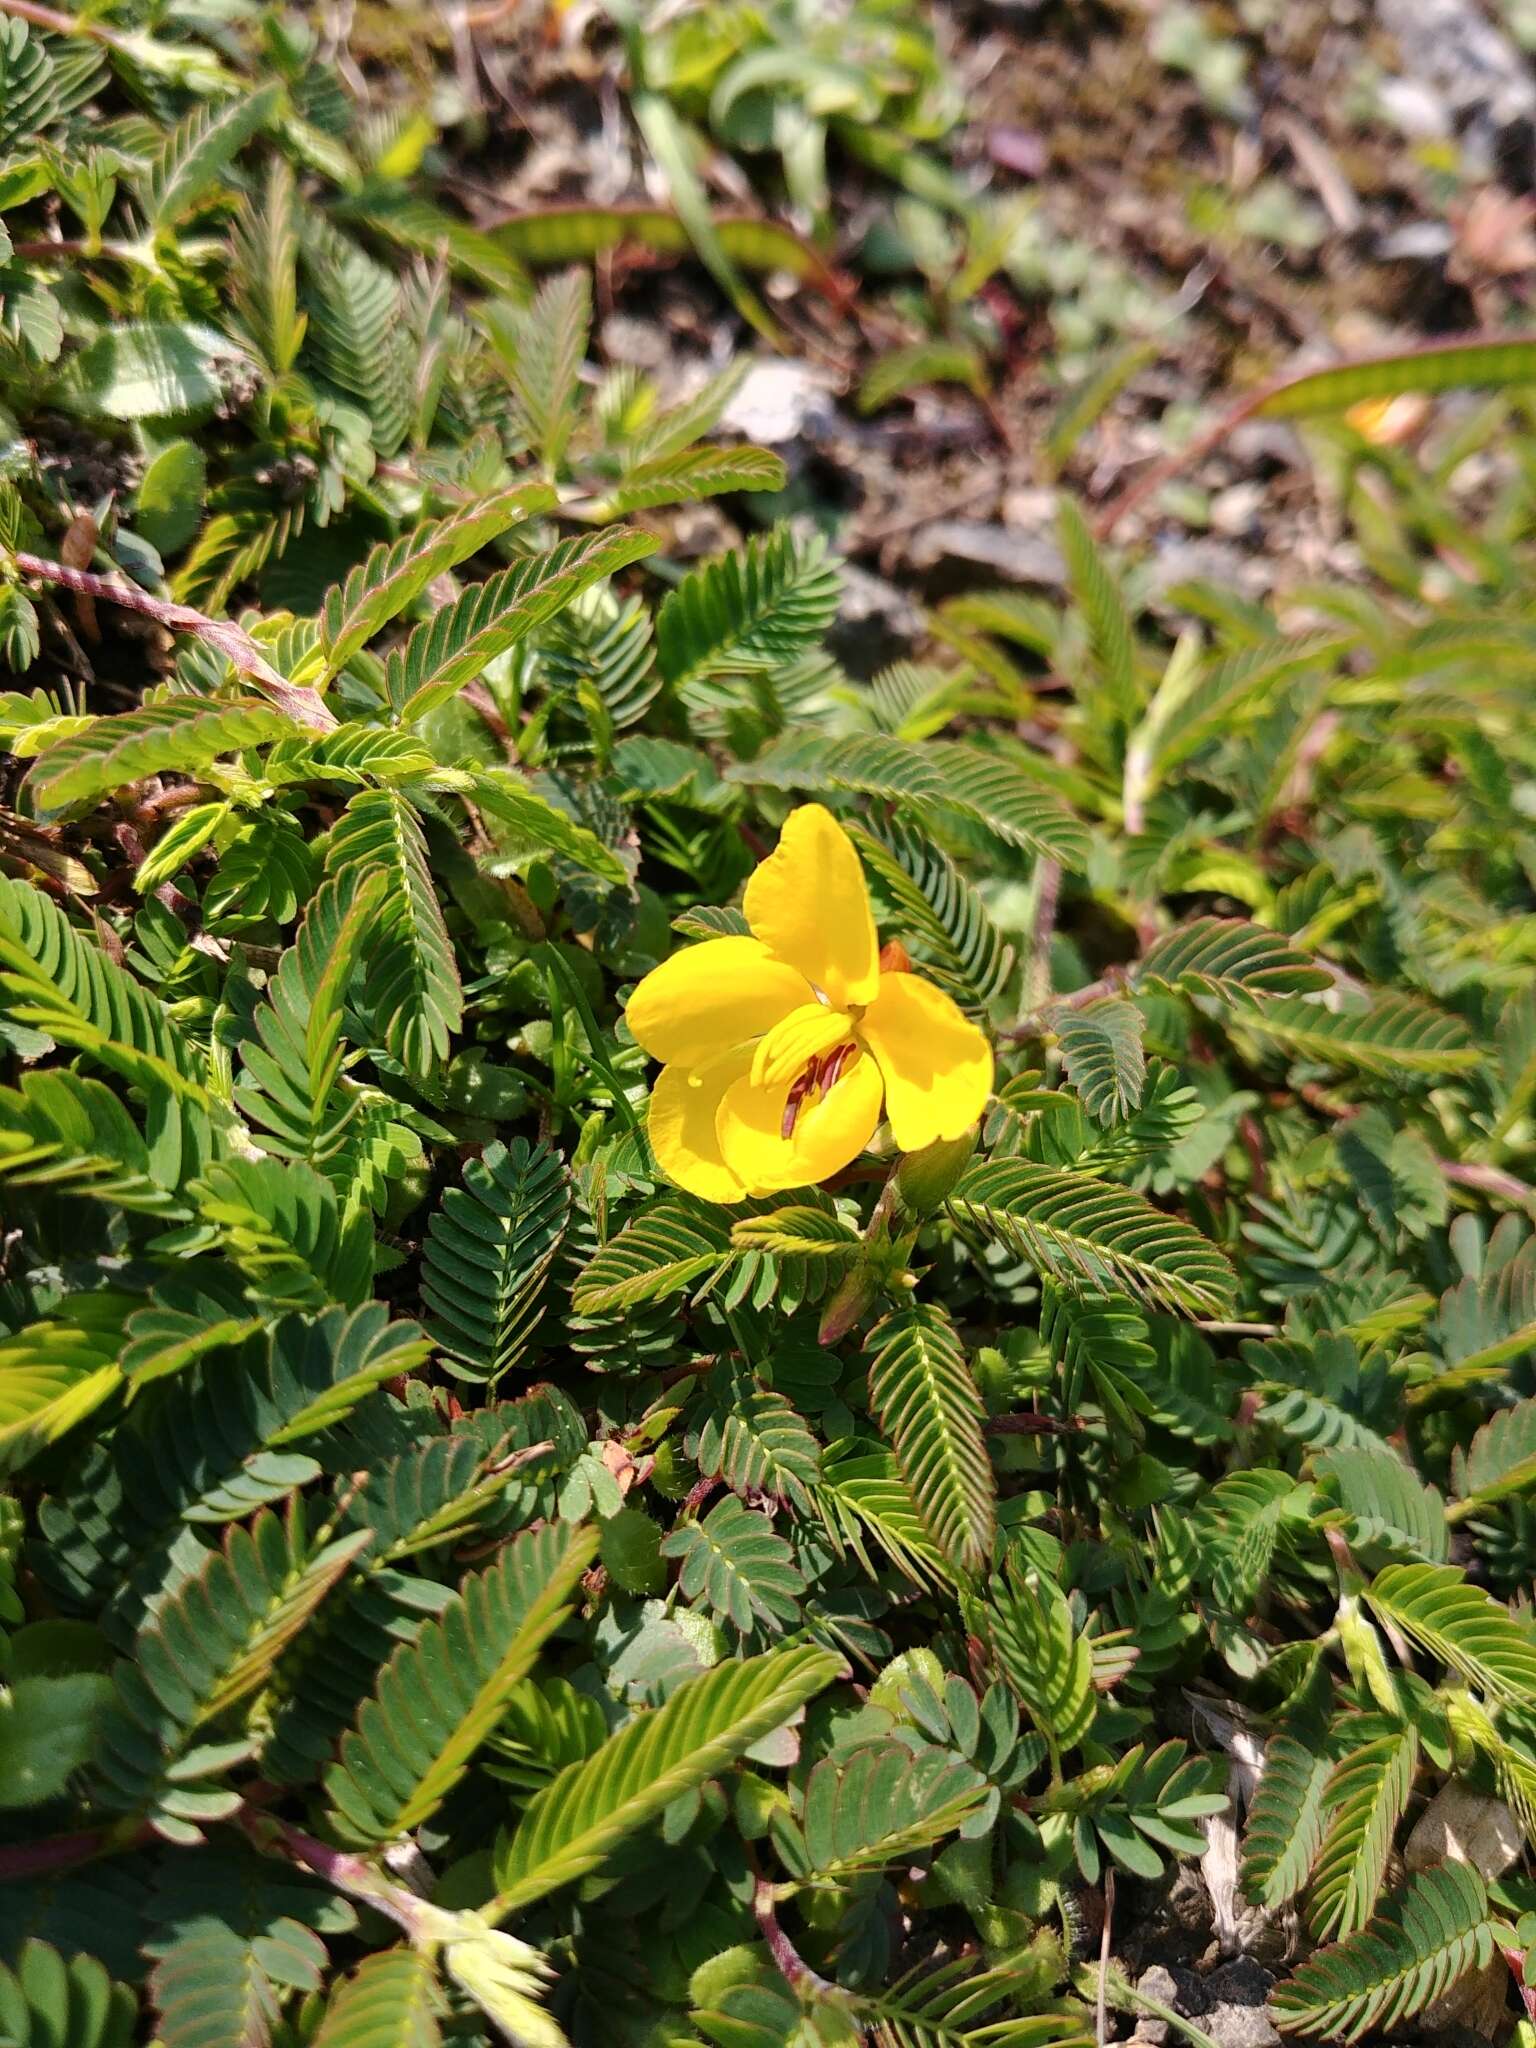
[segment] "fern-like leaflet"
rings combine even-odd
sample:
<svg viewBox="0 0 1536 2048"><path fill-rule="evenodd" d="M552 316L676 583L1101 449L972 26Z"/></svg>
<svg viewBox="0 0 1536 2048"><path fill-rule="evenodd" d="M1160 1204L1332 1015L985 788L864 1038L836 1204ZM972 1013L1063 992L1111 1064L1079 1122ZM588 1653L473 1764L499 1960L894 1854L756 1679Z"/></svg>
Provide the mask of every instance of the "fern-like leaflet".
<svg viewBox="0 0 1536 2048"><path fill-rule="evenodd" d="M333 1825L351 1843L384 1844L427 1820L452 1789L502 1714L508 1695L531 1668L543 1641L561 1621L596 1548L596 1532L555 1525L514 1538L490 1567L466 1581L454 1603L396 1655L381 1675L375 1695L359 1712L355 1731L343 1737L339 1762L325 1775Z"/></svg>
<svg viewBox="0 0 1536 2048"><path fill-rule="evenodd" d="M962 1348L946 1311L925 1303L896 1311L881 1322L868 1338L870 1400L933 1537L957 1573L979 1576L990 1558L995 1516L995 1485L983 1433L985 1413Z"/></svg>
<svg viewBox="0 0 1536 2048"><path fill-rule="evenodd" d="M1352 2043L1374 2029L1390 2030L1424 2009L1467 1972L1491 1961L1495 1946L1483 1880L1470 1864L1452 1861L1415 1874L1364 1928L1310 1957L1272 1996L1270 2010L1277 2023L1288 2032L1336 2037Z"/></svg>
<svg viewBox="0 0 1536 2048"><path fill-rule="evenodd" d="M433 1313L433 1335L466 1377L494 1382L516 1365L526 1348L541 1305L545 1281L566 1231L570 1208L569 1186L559 1160L547 1149L518 1138L510 1148L496 1143L464 1168L462 1189L447 1189L432 1219L424 1256L422 1295Z"/></svg>

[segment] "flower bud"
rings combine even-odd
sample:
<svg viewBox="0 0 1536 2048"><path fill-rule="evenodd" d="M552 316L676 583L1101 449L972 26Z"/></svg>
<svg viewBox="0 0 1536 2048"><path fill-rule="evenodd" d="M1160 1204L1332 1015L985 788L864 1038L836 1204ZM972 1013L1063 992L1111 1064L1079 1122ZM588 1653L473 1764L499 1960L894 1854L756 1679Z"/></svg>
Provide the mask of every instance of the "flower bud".
<svg viewBox="0 0 1536 2048"><path fill-rule="evenodd" d="M836 1344L863 1320L873 1305L879 1290L880 1276L878 1266L866 1260L851 1268L828 1300L818 1330L818 1343L825 1348Z"/></svg>
<svg viewBox="0 0 1536 2048"><path fill-rule="evenodd" d="M977 1136L977 1128L973 1127L959 1138L938 1141L919 1151L904 1155L895 1173L896 1187L902 1203L911 1215L924 1218L936 1212L953 1189L974 1154Z"/></svg>

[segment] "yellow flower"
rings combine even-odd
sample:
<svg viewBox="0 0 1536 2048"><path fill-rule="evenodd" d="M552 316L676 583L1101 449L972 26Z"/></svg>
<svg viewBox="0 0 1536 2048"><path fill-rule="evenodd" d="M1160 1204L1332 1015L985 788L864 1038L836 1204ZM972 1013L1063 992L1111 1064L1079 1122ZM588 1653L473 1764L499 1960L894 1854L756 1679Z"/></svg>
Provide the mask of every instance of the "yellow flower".
<svg viewBox="0 0 1536 2048"><path fill-rule="evenodd" d="M698 1196L723 1203L821 1182L851 1162L868 1144L885 1109L897 1147L906 1152L961 1135L979 1118L993 1083L993 1053L984 1035L939 988L913 973L884 971L859 857L846 833L824 806L810 803L789 814L777 848L748 881L743 907L751 935L711 939L674 955L640 981L627 1006L629 1028L646 1051L664 1063L651 1097L649 1130L657 1161L672 1180Z"/></svg>

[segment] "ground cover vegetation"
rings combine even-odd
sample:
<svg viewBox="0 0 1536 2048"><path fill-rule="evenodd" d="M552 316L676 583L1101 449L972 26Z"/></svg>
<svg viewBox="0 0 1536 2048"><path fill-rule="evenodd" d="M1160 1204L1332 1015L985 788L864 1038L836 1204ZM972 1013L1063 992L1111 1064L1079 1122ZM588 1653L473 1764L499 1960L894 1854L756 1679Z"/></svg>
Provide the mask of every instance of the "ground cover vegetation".
<svg viewBox="0 0 1536 2048"><path fill-rule="evenodd" d="M76 20L12 0L0 13L0 1282L0 2032L28 2048L557 2047L1085 2048L1151 2025L1224 2048L1217 2013L1148 1987L1145 1965L1256 1952L1275 1980L1254 2027L1348 2041L1527 2025L1536 1835L1536 729L1530 715L1535 346L1495 317L1477 333L1233 391L1250 428L1295 432L1342 553L1328 575L1159 580L1148 519L1187 519L1240 424L1185 425L1119 504L1092 487L1105 429L1154 357L1128 276L1083 270L1033 206L970 182L953 52L921 10L701 7L537 29L591 83L652 185L488 217L463 203L488 117L462 76L499 79L499 7L409 54L387 12L123 5ZM871 585L788 436L741 421L752 378L821 375L849 310L847 188L865 210L864 281L890 295L840 372L867 415L955 400L1011 448L1020 310L1043 297L1059 349L1039 460L1072 480L1051 506L1052 578L924 586L902 659L875 661L849 607ZM1167 8L1155 74L1237 122L1251 92L1242 40ZM613 346L622 293L655 291L705 347L644 367Z"/></svg>

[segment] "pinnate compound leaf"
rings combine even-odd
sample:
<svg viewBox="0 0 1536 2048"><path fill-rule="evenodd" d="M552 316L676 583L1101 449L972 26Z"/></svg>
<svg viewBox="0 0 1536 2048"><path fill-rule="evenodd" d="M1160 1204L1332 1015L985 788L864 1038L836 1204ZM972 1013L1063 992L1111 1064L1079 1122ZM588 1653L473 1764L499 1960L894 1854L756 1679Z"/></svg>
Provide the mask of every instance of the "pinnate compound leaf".
<svg viewBox="0 0 1536 2048"><path fill-rule="evenodd" d="M958 383L980 396L989 388L985 359L974 343L933 338L881 352L861 381L856 400L860 413L871 413L927 384Z"/></svg>
<svg viewBox="0 0 1536 2048"><path fill-rule="evenodd" d="M1357 1552L1381 1543L1407 1557L1434 1563L1445 1562L1450 1545L1443 1498L1390 1449L1364 1446L1334 1448L1315 1460L1315 1475L1351 1519L1350 1542Z"/></svg>
<svg viewBox="0 0 1536 2048"><path fill-rule="evenodd" d="M360 404L371 424L375 450L392 455L407 437L413 412L414 349L402 314L401 291L392 273L327 223L317 224L311 214L303 251L314 289L308 297L308 342L328 382Z"/></svg>
<svg viewBox="0 0 1536 2048"><path fill-rule="evenodd" d="M1509 1408L1497 1409L1478 1430L1465 1450L1458 1446L1452 1452L1452 1474L1454 1489L1459 1501L1487 1504L1536 1485L1536 1397L1528 1397ZM0 1172L5 1168L0 1157Z"/></svg>
<svg viewBox="0 0 1536 2048"><path fill-rule="evenodd" d="M730 1621L742 1636L761 1626L774 1634L797 1623L800 1613L798 1597L806 1585L791 1548L765 1516L746 1507L735 1494L726 1494L700 1523L684 1522L661 1542L661 1555L680 1561L679 1590L689 1605L703 1604L715 1617Z"/></svg>
<svg viewBox="0 0 1536 2048"><path fill-rule="evenodd" d="M376 547L325 598L319 614L321 644L325 651L324 676L334 675L383 628L405 611L436 577L456 567L515 524L552 509L557 497L551 485L523 483Z"/></svg>
<svg viewBox="0 0 1536 2048"><path fill-rule="evenodd" d="M1325 1792L1333 1768L1321 1742L1310 1743L1294 1733L1280 1732L1266 1745L1263 1771L1250 1808L1243 1850L1241 1877L1244 1893L1255 1903L1272 1910L1294 1898L1306 1884L1323 1837Z"/></svg>
<svg viewBox="0 0 1536 2048"><path fill-rule="evenodd" d="M822 1758L807 1778L798 1827L779 1823L774 1840L794 1876L835 1879L886 1867L930 1847L952 1831L975 1832L989 1823L998 1803L995 1791L973 1766L952 1751L889 1741L858 1750L849 1758Z"/></svg>
<svg viewBox="0 0 1536 2048"><path fill-rule="evenodd" d="M897 908L902 933L916 939L929 953L937 974L962 1003L984 1008L1005 991L1014 975L1015 949L1004 942L977 891L946 853L917 828L894 820L853 826L855 845Z"/></svg>
<svg viewBox="0 0 1536 2048"><path fill-rule="evenodd" d="M244 1044L243 1072L234 1096L243 1113L266 1134L263 1147L277 1156L301 1160L322 1169L344 1143L357 1099L336 1099L344 1052L343 1028L346 994L390 887L386 876L351 867L325 881L310 900L292 945L285 950L255 1018L256 1038Z"/></svg>
<svg viewBox="0 0 1536 2048"><path fill-rule="evenodd" d="M784 488L788 473L783 459L768 449L751 446L687 449L671 453L649 455L625 469L617 483L603 496L602 509L610 517L646 509L738 491L776 491Z"/></svg>
<svg viewBox="0 0 1536 2048"><path fill-rule="evenodd" d="M9 17L0 24L0 152L8 156L17 143L27 144L40 134L58 111L54 66L40 37L33 34L25 20Z"/></svg>
<svg viewBox="0 0 1536 2048"><path fill-rule="evenodd" d="M840 580L820 541L800 541L784 526L690 572L662 604L657 621L658 655L663 674L674 687L716 676L755 673L789 662L816 644L836 613Z"/></svg>
<svg viewBox="0 0 1536 2048"><path fill-rule="evenodd" d="M275 83L253 93L242 94L220 105L207 103L193 108L166 136L139 179L146 217L157 234L172 229L197 207L228 163L271 120L281 97L281 88Z"/></svg>
<svg viewBox="0 0 1536 2048"><path fill-rule="evenodd" d="M1008 1573L995 1582L988 1614L993 1641L1004 1675L1033 1721L1057 1752L1077 1747L1091 1730L1096 1712L1092 1654L1088 1640L1075 1627L1067 1598L1055 1581L1021 1571L1011 1558Z"/></svg>
<svg viewBox="0 0 1536 2048"><path fill-rule="evenodd" d="M1140 1106L1146 1079L1146 1058L1143 1044L1144 1016L1134 1002L1111 997L1076 1008L1057 1004L1048 1014L1068 1077L1090 1115L1102 1125L1123 1119Z"/></svg>
<svg viewBox="0 0 1536 2048"><path fill-rule="evenodd" d="M495 1381L519 1361L540 1311L548 1271L564 1237L570 1214L570 1186L563 1164L546 1146L518 1138L509 1147L497 1142L464 1166L461 1187L446 1189L432 1218L423 1254L422 1295L432 1313L433 1338L468 1378Z"/></svg>
<svg viewBox="0 0 1536 2048"><path fill-rule="evenodd" d="M632 529L621 527L561 541L548 552L521 558L479 584L470 585L458 598L418 625L402 648L392 649L385 663L385 691L397 721L408 725L453 696L491 662L566 608L581 590L655 551L655 539Z"/></svg>
<svg viewBox="0 0 1536 2048"><path fill-rule="evenodd" d="M630 1308L675 1294L727 1262L732 1255L728 1219L720 1209L684 1196L659 1201L632 1221L585 1265L573 1287L573 1306L579 1314L592 1315Z"/></svg>
<svg viewBox="0 0 1536 2048"><path fill-rule="evenodd" d="M54 1315L0 1339L0 1475L16 1471L64 1435L112 1395L123 1379L118 1360L125 1316L133 1305L131 1297L110 1291L74 1296Z"/></svg>
<svg viewBox="0 0 1536 2048"><path fill-rule="evenodd" d="M729 1660L680 1685L661 1708L638 1715L588 1760L568 1767L528 1805L512 1838L501 1846L497 1855L498 1915L513 1911L596 1868L621 1839L653 1821L673 1799L732 1763L763 1736L784 1724L843 1670L840 1657L815 1648L787 1648L744 1661Z"/></svg>
<svg viewBox="0 0 1536 2048"><path fill-rule="evenodd" d="M1125 600L1081 512L1071 499L1063 496L1058 504L1058 534L1074 598L1087 625L1092 662L1108 708L1126 720L1134 714L1138 701L1131 623Z"/></svg>
<svg viewBox="0 0 1536 2048"><path fill-rule="evenodd" d="M605 882L621 886L629 880L628 872L616 853L591 831L542 795L526 779L511 769L490 769L475 776L472 797L479 808L509 829L510 837L528 847L552 852Z"/></svg>
<svg viewBox="0 0 1536 2048"><path fill-rule="evenodd" d="M107 1085L63 1067L22 1072L17 1088L0 1088L0 1179L18 1187L46 1187L58 1193L89 1197L133 1212L181 1218L189 1212L177 1193L156 1179L147 1147L137 1124L118 1096Z"/></svg>
<svg viewBox="0 0 1536 2048"><path fill-rule="evenodd" d="M855 2010L869 2024L879 2048L958 2048L961 2042L977 2043L977 2048L1094 2048L1093 2020L1068 2012L1034 2012L1027 2009L1037 2003L1031 1949L1008 1953L985 1968L974 1950L933 1967L922 1963L888 1989L863 1997ZM996 2015L977 2025L979 2015Z"/></svg>
<svg viewBox="0 0 1536 2048"><path fill-rule="evenodd" d="M809 1513L820 1470L820 1446L813 1431L783 1394L758 1384L750 1371L726 1361L716 1368L707 1386L702 1422L687 1446L703 1477L721 1477L736 1493L767 1496L788 1501L803 1513Z"/></svg>
<svg viewBox="0 0 1536 2048"><path fill-rule="evenodd" d="M1411 995L1379 991L1366 1008L1334 1009L1304 996L1245 1005L1234 1020L1242 1027L1309 1058L1388 1077L1399 1074L1434 1076L1469 1071L1481 1064L1485 1055L1461 1020Z"/></svg>
<svg viewBox="0 0 1536 2048"><path fill-rule="evenodd" d="M756 1250L791 1257L848 1261L859 1255L861 1242L852 1224L828 1209L808 1204L791 1204L738 1218L731 1227L732 1247L745 1251Z"/></svg>
<svg viewBox="0 0 1536 2048"><path fill-rule="evenodd" d="M1029 776L1016 757L952 742L909 743L883 734L859 734L836 739L792 733L748 761L731 764L726 780L817 793L842 791L875 796L901 806L919 821L949 813L984 827L1011 846L1050 857L1076 873L1085 865L1089 848L1086 830L1058 796Z"/></svg>
<svg viewBox="0 0 1536 2048"><path fill-rule="evenodd" d="M1160 775L1166 776L1174 766L1229 737L1249 715L1266 708L1285 689L1304 689L1313 678L1327 678L1351 643L1331 628L1296 636L1269 635L1254 646L1243 647L1208 664L1187 692L1179 695L1165 711L1156 702L1141 725L1136 743L1147 748Z"/></svg>
<svg viewBox="0 0 1536 2048"><path fill-rule="evenodd" d="M335 1308L318 1317L285 1316L236 1360L223 1355L193 1362L173 1390L138 1398L117 1440L119 1466L141 1462L145 1470L136 1495L137 1512L155 1524L215 1524L242 1517L319 1476L321 1465L297 1446L344 1421L373 1390L422 1364L431 1352L416 1323L389 1320L383 1303L371 1302L350 1314ZM166 1375L143 1369L133 1376L136 1388ZM142 1317L134 1317L128 1331L135 1336Z"/></svg>
<svg viewBox="0 0 1536 2048"><path fill-rule="evenodd" d="M517 408L518 425L549 476L554 474L562 460L575 423L579 376L589 343L592 311L590 272L573 268L544 282L531 305L524 307L491 307L485 315L491 338L506 366Z"/></svg>
<svg viewBox="0 0 1536 2048"><path fill-rule="evenodd" d="M401 1947L370 1954L333 1990L311 2048L438 2048L442 2038L438 2020L443 2005L432 1955L421 1949Z"/></svg>
<svg viewBox="0 0 1536 2048"><path fill-rule="evenodd" d="M136 2037L137 1998L129 1986L113 1982L100 1962L87 1953L67 1957L43 1940L28 1939L8 1966L0 1963L0 2037L19 2048L130 2048Z"/></svg>
<svg viewBox="0 0 1536 2048"><path fill-rule="evenodd" d="M387 881L371 943L363 993L384 1045L411 1073L427 1075L449 1052L452 1037L462 1024L463 996L454 952L433 883L424 834L413 806L396 790L363 790L353 797L331 831L326 866L331 875L357 874L361 882L381 873Z"/></svg>
<svg viewBox="0 0 1536 2048"><path fill-rule="evenodd" d="M1414 1874L1365 1927L1311 1956L1270 1996L1270 2017L1286 2032L1356 2041L1375 2029L1388 2034L1445 1993L1459 1978L1491 1961L1495 1948L1484 1881L1470 1864L1451 1861Z"/></svg>
<svg viewBox="0 0 1536 2048"><path fill-rule="evenodd" d="M1366 1597L1379 1616L1493 1700L1536 1709L1536 1640L1513 1618L1506 1606L1480 1587L1469 1582L1461 1569L1450 1565L1404 1564L1383 1568L1367 1588Z"/></svg>
<svg viewBox="0 0 1536 2048"><path fill-rule="evenodd" d="M148 776L170 770L194 776L225 754L297 733L292 720L271 705L258 700L217 701L193 697L178 697L132 712L103 717L39 755L28 774L28 783L42 807L56 811L124 788Z"/></svg>
<svg viewBox="0 0 1536 2048"><path fill-rule="evenodd" d="M1241 919L1207 916L1191 919L1153 943L1142 958L1135 972L1136 985L1185 992L1229 1001L1243 997L1283 997L1324 991L1333 985L1333 976L1313 963L1282 934Z"/></svg>
<svg viewBox="0 0 1536 2048"><path fill-rule="evenodd" d="M995 1482L983 1432L985 1411L949 1314L937 1304L916 1304L887 1316L868 1337L870 1402L933 1538L957 1572L976 1577L985 1569L991 1553L995 1522Z"/></svg>
<svg viewBox="0 0 1536 2048"><path fill-rule="evenodd" d="M906 1481L900 1474L893 1454L883 1451L870 1454L860 1448L850 1454L834 1446L825 1456L817 1503L828 1534L840 1554L850 1550L872 1577L880 1568L874 1560L880 1552L915 1585L948 1587L952 1582L951 1570L919 1514Z"/></svg>
<svg viewBox="0 0 1536 2048"><path fill-rule="evenodd" d="M1382 1731L1354 1745L1337 1765L1326 1790L1326 1832L1318 1855L1310 1898L1309 1921L1312 1937L1319 1942L1352 1934L1365 1925L1376 1906L1386 1876L1397 1826L1409 1804L1419 1759L1419 1737L1412 1723L1380 1723Z"/></svg>
<svg viewBox="0 0 1536 2048"><path fill-rule="evenodd" d="M267 1307L320 1308L332 1303L355 1305L364 1301L372 1274L373 1247L368 1215L341 1204L331 1183L302 1162L283 1162L255 1153L234 1154L213 1163L190 1187L200 1215L224 1253L248 1279L252 1293Z"/></svg>
<svg viewBox="0 0 1536 2048"><path fill-rule="evenodd" d="M957 1220L1001 1241L1036 1265L1043 1274L1066 1283L1123 1291L1152 1304L1197 1315L1218 1315L1233 1297L1234 1275L1224 1255L1188 1224L1167 1215L1130 1191L1082 1175L1003 1158L969 1168L948 1201Z"/></svg>
<svg viewBox="0 0 1536 2048"><path fill-rule="evenodd" d="M163 2048L228 2048L231 2042L265 2048L280 2017L282 1998L291 1987L314 1992L321 1984L327 1960L325 1946L307 1929L289 1920L262 1934L258 1944L211 1912L188 1923L160 1951L150 1980ZM281 1969L281 1982L275 1982L260 1958L264 1955Z"/></svg>
<svg viewBox="0 0 1536 2048"><path fill-rule="evenodd" d="M359 1710L356 1727L341 1740L340 1760L325 1773L331 1823L345 1840L359 1846L382 1845L426 1821L458 1782L476 1751L500 1719L511 1691L530 1671L541 1645L568 1612L579 1580L597 1551L597 1531L553 1523L514 1538L490 1567L466 1580L456 1601L397 1652L380 1676L375 1694Z"/></svg>
<svg viewBox="0 0 1536 2048"><path fill-rule="evenodd" d="M200 1081L201 1058L159 998L72 926L59 906L29 884L0 876L0 987L12 1018L84 1051L143 1091L145 1136L153 1175L164 1186L175 1186L202 1163L211 1149L210 1104Z"/></svg>
<svg viewBox="0 0 1536 2048"><path fill-rule="evenodd" d="M116 1667L117 1697L104 1722L97 1762L102 1802L112 1810L143 1814L166 1840L199 1841L203 1822L226 1817L240 1805L240 1793L217 1782L231 1765L249 1758L253 1743L243 1738L191 1747L199 1731L264 1683L280 1653L307 1627L331 1591L373 1539L371 1530L352 1531L310 1550L301 1515L284 1523L265 1509L249 1527L233 1526L218 1549L157 1608L135 1639L132 1658Z"/></svg>

